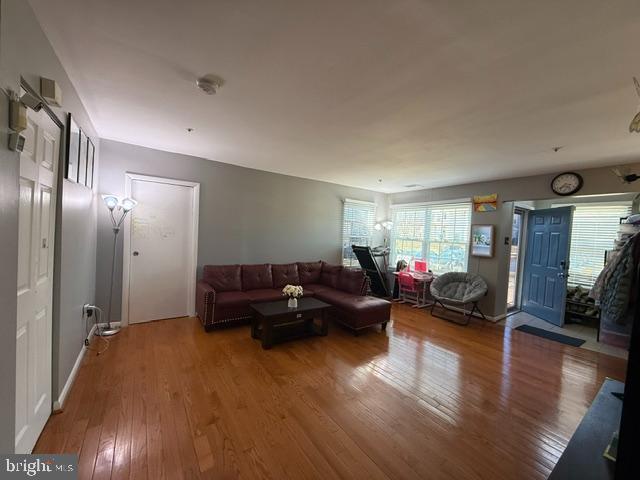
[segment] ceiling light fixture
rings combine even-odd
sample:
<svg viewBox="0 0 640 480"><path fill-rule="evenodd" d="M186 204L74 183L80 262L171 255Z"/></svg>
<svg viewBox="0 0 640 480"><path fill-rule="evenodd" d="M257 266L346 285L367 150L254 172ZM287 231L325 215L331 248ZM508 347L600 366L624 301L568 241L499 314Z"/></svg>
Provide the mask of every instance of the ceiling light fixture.
<svg viewBox="0 0 640 480"><path fill-rule="evenodd" d="M379 222L374 225L374 229L378 231L380 231L384 228L387 230L391 230L393 226L393 222L389 220L384 220L386 221Z"/></svg>
<svg viewBox="0 0 640 480"><path fill-rule="evenodd" d="M213 75L206 75L201 77L196 80L196 84L198 88L208 95L215 95L225 82L220 77Z"/></svg>

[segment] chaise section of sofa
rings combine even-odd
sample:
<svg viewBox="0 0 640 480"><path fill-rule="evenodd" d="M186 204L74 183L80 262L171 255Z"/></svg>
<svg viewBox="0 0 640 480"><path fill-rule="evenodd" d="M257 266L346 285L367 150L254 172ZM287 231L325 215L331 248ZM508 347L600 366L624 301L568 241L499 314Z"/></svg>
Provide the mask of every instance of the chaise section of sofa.
<svg viewBox="0 0 640 480"><path fill-rule="evenodd" d="M247 322L252 318L251 303L283 300L282 289L287 284L302 285L306 296L313 296L333 306L329 314L336 320L356 331L378 324L384 328L390 317L391 303L385 300L367 295L368 287L368 279L361 269L352 269L320 261L283 264L227 265L208 265L204 267L202 279L198 281L196 291L196 311L205 329L209 331L221 326Z"/></svg>

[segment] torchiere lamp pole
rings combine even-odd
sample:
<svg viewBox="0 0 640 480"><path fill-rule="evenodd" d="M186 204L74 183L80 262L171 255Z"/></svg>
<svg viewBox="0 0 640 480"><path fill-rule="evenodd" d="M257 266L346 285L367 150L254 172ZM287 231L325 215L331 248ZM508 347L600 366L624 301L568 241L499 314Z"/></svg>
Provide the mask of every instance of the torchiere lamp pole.
<svg viewBox="0 0 640 480"><path fill-rule="evenodd" d="M110 285L109 298L107 308L107 323L106 327L97 329L95 334L99 336L111 336L116 334L120 331L120 327L112 327L111 322L111 312L116 264L117 248L117 241L119 232L122 224L127 214L137 205L136 201L130 198L121 199L114 195L102 195L103 200L109 211L110 218L112 223L112 230L114 234ZM114 213L119 214L117 221Z"/></svg>

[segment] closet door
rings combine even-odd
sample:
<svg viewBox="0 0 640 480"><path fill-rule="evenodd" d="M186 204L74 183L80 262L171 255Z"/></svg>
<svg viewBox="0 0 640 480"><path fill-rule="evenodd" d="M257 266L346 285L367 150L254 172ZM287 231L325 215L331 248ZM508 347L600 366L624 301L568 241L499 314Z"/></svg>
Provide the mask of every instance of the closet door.
<svg viewBox="0 0 640 480"><path fill-rule="evenodd" d="M34 446L51 412L51 386L52 306L56 189L61 130L44 111L36 112L28 110L28 127L24 134L26 138L25 148L20 157L19 200L19 232L17 298L18 307L16 347L16 431L15 443L16 453L30 453Z"/></svg>

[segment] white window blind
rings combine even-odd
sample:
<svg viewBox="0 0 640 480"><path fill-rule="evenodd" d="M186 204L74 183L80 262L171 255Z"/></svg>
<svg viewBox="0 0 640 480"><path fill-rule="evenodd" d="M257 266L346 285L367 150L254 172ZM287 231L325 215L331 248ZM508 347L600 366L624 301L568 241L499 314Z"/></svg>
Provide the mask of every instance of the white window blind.
<svg viewBox="0 0 640 480"><path fill-rule="evenodd" d="M625 217L631 214L630 202L622 203L580 204L575 205L572 228L570 251L569 276L568 285L580 285L586 288L591 288L604 266L605 251L613 248L616 239L621 217Z"/></svg>
<svg viewBox="0 0 640 480"><path fill-rule="evenodd" d="M471 220L471 203L450 203L448 204L424 204L392 206L392 215L393 227L391 235L391 251L390 256L391 266L401 259L409 262L416 259L426 260L430 269L437 274L453 271L466 271L467 267Z"/></svg>
<svg viewBox="0 0 640 480"><path fill-rule="evenodd" d="M352 245L365 246L369 246L374 229L375 222L376 206L374 203L345 199L343 213L342 257L343 265L348 266L355 266L360 265L352 250Z"/></svg>

